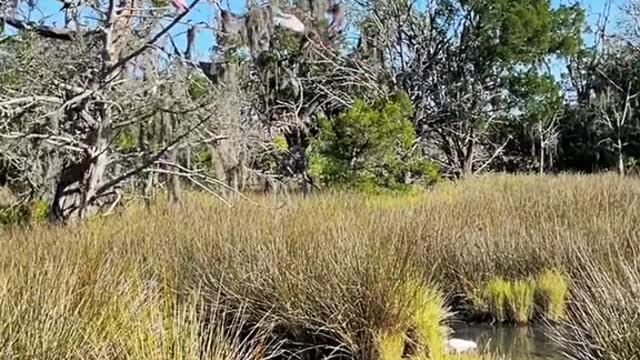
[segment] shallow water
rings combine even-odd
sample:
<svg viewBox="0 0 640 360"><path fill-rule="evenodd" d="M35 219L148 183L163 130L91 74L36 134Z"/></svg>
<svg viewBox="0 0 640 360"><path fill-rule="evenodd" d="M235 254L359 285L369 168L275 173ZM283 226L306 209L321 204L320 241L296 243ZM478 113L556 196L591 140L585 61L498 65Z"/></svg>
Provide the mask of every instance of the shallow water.
<svg viewBox="0 0 640 360"><path fill-rule="evenodd" d="M457 323L451 325L454 331L452 337L475 341L481 350L505 356L506 359L521 360L558 360L563 359L557 346L545 333L542 328L532 327L492 326L485 324L471 324Z"/></svg>

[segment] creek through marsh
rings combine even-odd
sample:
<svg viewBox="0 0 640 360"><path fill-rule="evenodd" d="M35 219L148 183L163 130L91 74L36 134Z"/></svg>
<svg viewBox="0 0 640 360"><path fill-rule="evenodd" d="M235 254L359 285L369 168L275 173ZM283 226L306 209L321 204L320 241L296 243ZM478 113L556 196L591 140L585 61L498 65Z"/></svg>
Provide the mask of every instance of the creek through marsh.
<svg viewBox="0 0 640 360"><path fill-rule="evenodd" d="M561 352L557 345L550 339L543 328L536 326L527 327L505 326L492 326L488 324L470 324L459 322L450 325L454 331L451 337L474 341L483 352L487 352L504 356L505 359L514 360L558 360L563 359Z"/></svg>

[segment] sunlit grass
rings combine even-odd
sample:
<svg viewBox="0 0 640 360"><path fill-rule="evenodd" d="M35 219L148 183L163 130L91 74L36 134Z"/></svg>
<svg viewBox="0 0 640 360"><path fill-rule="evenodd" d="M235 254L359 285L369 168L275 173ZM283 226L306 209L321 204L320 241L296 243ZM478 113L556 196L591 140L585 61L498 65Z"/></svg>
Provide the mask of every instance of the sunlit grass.
<svg viewBox="0 0 640 360"><path fill-rule="evenodd" d="M569 295L569 284L564 274L556 270L547 270L538 277L536 285L537 301L541 312L544 317L551 321L557 322L564 319Z"/></svg>
<svg viewBox="0 0 640 360"><path fill-rule="evenodd" d="M375 340L377 345L377 354L380 360L397 360L402 358L405 350L407 335L406 331L403 329L399 329L395 331L379 334Z"/></svg>
<svg viewBox="0 0 640 360"><path fill-rule="evenodd" d="M505 322L521 325L528 324L534 320L536 313L548 320L557 322L563 318L567 304L569 292L568 283L565 276L554 270L548 270L541 273L535 280L530 278L510 281L499 278L490 280L482 287L470 295L474 312L486 313L501 324Z"/></svg>
<svg viewBox="0 0 640 360"><path fill-rule="evenodd" d="M425 193L398 197L366 197L355 194L321 194L308 197L252 197L252 202L237 200L229 208L202 194L187 193L180 209L159 202L150 209L135 204L109 217L99 217L85 224L56 229L38 224L27 230L11 228L0 234L0 357L23 359L132 359L259 358L275 352L303 356L348 356L370 360L377 353L390 358L415 341L429 351L424 356L441 353L443 314L453 299L472 294L488 294L483 305L502 320L531 318L531 303L540 304L538 295L542 294L548 319L575 319L582 302L562 302L577 285L578 295L603 296L604 292L586 293L583 263L588 260L612 281L610 290L622 293L634 285L611 265L636 256L640 237L639 180L605 176L494 176L441 184ZM415 308L420 297L397 295L409 287L422 296L424 306ZM607 319L627 319L624 306L612 311ZM593 300L594 307L584 313L602 316L601 300ZM599 345L614 337L595 334ZM551 269L561 269L567 274L565 283L558 282L561 273ZM628 305L635 302L627 295L618 297ZM592 321L589 331L605 332Z"/></svg>
<svg viewBox="0 0 640 360"><path fill-rule="evenodd" d="M510 291L507 293L506 302L509 308L510 319L517 324L521 325L526 324L532 319L534 311L534 295L536 287L536 283L532 280L516 280L511 284Z"/></svg>

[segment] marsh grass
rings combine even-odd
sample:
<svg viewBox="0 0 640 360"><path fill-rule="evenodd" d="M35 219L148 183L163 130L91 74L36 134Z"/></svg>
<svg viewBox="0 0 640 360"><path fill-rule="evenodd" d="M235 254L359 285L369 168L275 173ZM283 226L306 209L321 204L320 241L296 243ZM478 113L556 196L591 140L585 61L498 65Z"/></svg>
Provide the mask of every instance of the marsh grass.
<svg viewBox="0 0 640 360"><path fill-rule="evenodd" d="M527 324L533 317L535 303L534 302L534 295L536 287L535 281L527 279L528 280L517 280L512 283L510 290L507 294L506 302L508 305L508 310L509 316L515 323L520 325Z"/></svg>
<svg viewBox="0 0 640 360"><path fill-rule="evenodd" d="M489 316L499 323L513 323L519 325L526 325L538 318L553 322L558 322L564 318L569 294L569 286L565 275L556 270L544 270L536 279L531 278L514 280L506 280L499 278L491 280L469 296L471 300L474 312L484 316Z"/></svg>
<svg viewBox="0 0 640 360"><path fill-rule="evenodd" d="M485 312L491 315L499 322L504 322L508 320L507 305L507 299L508 295L511 291L511 283L503 279L499 278L490 281L472 296L474 302L475 312Z"/></svg>
<svg viewBox="0 0 640 360"><path fill-rule="evenodd" d="M509 281L499 278L490 281L474 295L472 297L476 302L473 304L475 312L485 313L501 323L514 323L520 325L528 324L533 317L535 304L534 299L536 284L533 280L521 280Z"/></svg>
<svg viewBox="0 0 640 360"><path fill-rule="evenodd" d="M592 263L609 270L612 264L611 249L617 250L614 262L635 257L640 232L639 181L608 176L495 176L473 179L457 184L444 184L410 197L365 197L355 194L324 194L307 197L254 197L252 202L240 200L227 207L200 193L187 194L179 208L159 201L150 210L134 203L108 218L98 217L82 225L54 228L36 224L25 230L5 227L0 232L0 357L23 359L135 359L247 358L274 355L310 359L328 356L376 360L379 344L388 342L389 354L397 353L397 330L421 317L425 322L423 339L437 338L438 321L428 318L447 307L457 307L460 299L494 279L534 279L548 269L563 268L575 284L583 283L576 275L584 260L573 256L578 251ZM397 295L408 283L442 291L445 307L422 308L423 316L413 312L416 297ZM503 299L522 304L531 294L524 288ZM575 312L567 310L567 318L575 318Z"/></svg>
<svg viewBox="0 0 640 360"><path fill-rule="evenodd" d="M536 302L538 309L539 315L552 322L559 322L565 318L567 303L569 296L569 283L566 275L559 271L554 269L545 271L538 277L536 285Z"/></svg>
<svg viewBox="0 0 640 360"><path fill-rule="evenodd" d="M400 331L396 330L396 331L389 333L382 333L378 335L376 339L377 349L378 355L380 360L397 360L402 358L405 352L406 345L407 335L404 331Z"/></svg>
<svg viewBox="0 0 640 360"><path fill-rule="evenodd" d="M377 339L378 355L381 360L398 360L405 358L416 360L452 360L459 359L475 360L492 359L496 358L486 354L451 354L446 352L445 343L450 333L450 329L445 324L452 314L448 311L441 292L425 285L418 281L409 279L396 293L400 303L410 299L410 305L403 308L407 322L397 327L391 332L382 333Z"/></svg>
<svg viewBox="0 0 640 360"><path fill-rule="evenodd" d="M611 360L636 359L640 356L640 300L640 266L635 258L627 260L614 254L615 263L608 266L594 261L583 253L579 252L575 255L583 264L583 268L575 272L572 284L572 295L565 319L562 322L562 326L555 328L554 337L562 347L568 359L579 360L613 359Z"/></svg>

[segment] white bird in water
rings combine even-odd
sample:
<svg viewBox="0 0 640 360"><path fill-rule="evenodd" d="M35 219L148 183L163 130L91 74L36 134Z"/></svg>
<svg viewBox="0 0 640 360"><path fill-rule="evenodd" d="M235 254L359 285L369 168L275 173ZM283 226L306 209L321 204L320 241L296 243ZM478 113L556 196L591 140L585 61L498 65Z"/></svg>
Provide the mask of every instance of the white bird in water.
<svg viewBox="0 0 640 360"><path fill-rule="evenodd" d="M445 347L446 347L447 352L452 353L450 352L457 353L464 353L476 351L478 347L477 343L473 341L466 340L462 339L452 338L447 340Z"/></svg>

